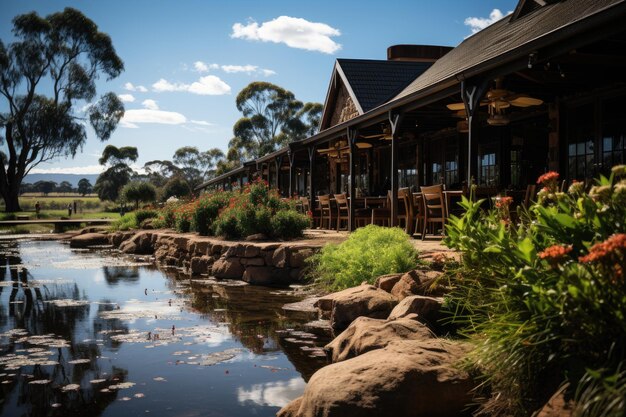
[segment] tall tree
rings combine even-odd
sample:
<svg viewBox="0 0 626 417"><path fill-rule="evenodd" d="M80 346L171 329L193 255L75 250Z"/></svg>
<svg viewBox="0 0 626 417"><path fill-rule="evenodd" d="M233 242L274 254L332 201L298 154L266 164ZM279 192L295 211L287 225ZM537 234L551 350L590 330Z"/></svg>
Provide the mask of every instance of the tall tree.
<svg viewBox="0 0 626 417"><path fill-rule="evenodd" d="M183 176L187 181L191 189L195 188L204 180L214 174L217 163L225 157L221 150L214 148L204 152L200 152L197 147L185 146L176 150L172 160L180 170Z"/></svg>
<svg viewBox="0 0 626 417"><path fill-rule="evenodd" d="M120 193L123 198L127 201L131 201L135 202L135 208L138 209L140 202L152 202L156 200L156 191L155 187L151 184L146 182L137 181L133 181L125 185L122 189Z"/></svg>
<svg viewBox="0 0 626 417"><path fill-rule="evenodd" d="M58 192L63 193L70 193L73 191L73 187L71 183L67 181L63 181L58 185L57 190Z"/></svg>
<svg viewBox="0 0 626 417"><path fill-rule="evenodd" d="M89 106L86 114L81 114L75 108L78 102L92 102L96 96L95 80L102 74L109 80L118 77L125 67L116 53L109 36L99 31L96 24L76 9L67 8L60 12L50 14L44 18L33 12L18 16L13 19L13 33L16 41L6 45L0 40L0 94L5 101L7 110L0 114L0 129L5 130L0 138L0 193L5 201L6 211L19 211L18 193L23 178L37 164L62 156L74 156L86 141L85 118L89 121L99 139L108 140L124 113L124 106L114 93L106 93Z"/></svg>
<svg viewBox="0 0 626 417"><path fill-rule="evenodd" d="M89 180L87 178L83 178L79 180L78 185L78 193L84 196L91 193L93 191L93 187Z"/></svg>
<svg viewBox="0 0 626 417"><path fill-rule="evenodd" d="M54 191L57 186L56 182L52 181L40 180L42 181L37 181L34 185L34 189L39 192L44 193L42 194L47 195L51 192Z"/></svg>
<svg viewBox="0 0 626 417"><path fill-rule="evenodd" d="M104 150L102 156L99 160L100 164L109 166L103 173L99 175L94 188L101 200L117 201L120 189L129 182L134 172L128 164L134 162L138 159L137 147L124 147L118 148L112 145L108 145Z"/></svg>

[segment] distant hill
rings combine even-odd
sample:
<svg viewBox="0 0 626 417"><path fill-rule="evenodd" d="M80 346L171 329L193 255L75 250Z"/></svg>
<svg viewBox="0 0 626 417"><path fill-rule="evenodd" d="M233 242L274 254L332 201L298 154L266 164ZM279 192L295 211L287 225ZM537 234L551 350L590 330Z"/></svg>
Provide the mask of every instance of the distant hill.
<svg viewBox="0 0 626 417"><path fill-rule="evenodd" d="M29 183L33 184L39 181L53 181L58 184L64 181L67 181L71 183L73 187L77 187L78 183L80 179L85 178L89 180L92 185L95 185L96 179L97 181L98 174L85 174L87 175L79 174L29 174L24 178L23 183Z"/></svg>

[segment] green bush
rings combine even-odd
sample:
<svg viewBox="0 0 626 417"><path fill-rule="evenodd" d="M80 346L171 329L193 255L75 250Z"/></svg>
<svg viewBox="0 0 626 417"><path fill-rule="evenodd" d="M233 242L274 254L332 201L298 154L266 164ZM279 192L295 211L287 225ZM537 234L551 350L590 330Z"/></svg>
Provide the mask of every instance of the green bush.
<svg viewBox="0 0 626 417"><path fill-rule="evenodd" d="M372 283L377 277L385 274L407 272L417 265L417 252L406 233L399 228L389 228L373 225L369 225L353 232L346 241L339 244L326 244L319 253L310 258L312 269L312 275L315 280L329 290L339 290L358 285L365 281Z"/></svg>
<svg viewBox="0 0 626 417"><path fill-rule="evenodd" d="M136 217L135 213L131 212L124 215L111 224L110 228L113 230L124 231L138 228L139 224Z"/></svg>
<svg viewBox="0 0 626 417"><path fill-rule="evenodd" d="M232 210L225 210L216 220L213 224L213 227L215 235L222 236L229 239L237 238L241 236L241 233L236 215Z"/></svg>
<svg viewBox="0 0 626 417"><path fill-rule="evenodd" d="M210 195L202 196L198 201L192 216L192 228L201 235L206 236L210 234L212 230L212 225L221 210L229 204L232 193L220 191Z"/></svg>
<svg viewBox="0 0 626 417"><path fill-rule="evenodd" d="M303 232L310 224L310 217L292 210L279 210L271 219L271 225L272 235L285 239L291 239L303 236Z"/></svg>
<svg viewBox="0 0 626 417"><path fill-rule="evenodd" d="M519 224L513 224L501 209L484 212L480 207L483 201L474 202L464 199L465 216L451 217L446 244L462 252L462 265L450 279L454 288L448 303L455 314L454 320L476 346L471 355L473 365L481 372L492 395L486 397L482 412L495 416L505 415L528 416L565 382L570 383L566 395L575 398L574 416L622 416L626 407L626 299L625 295L626 244L626 166L614 167L612 178L601 177L587 194L582 183L574 183L566 193L557 191L558 173L546 173L537 181L545 185L538 195L538 201L526 211L519 211Z"/></svg>
<svg viewBox="0 0 626 417"><path fill-rule="evenodd" d="M132 213L136 216L137 225L141 225L145 220L149 219L158 217L158 211L154 210L138 210Z"/></svg>

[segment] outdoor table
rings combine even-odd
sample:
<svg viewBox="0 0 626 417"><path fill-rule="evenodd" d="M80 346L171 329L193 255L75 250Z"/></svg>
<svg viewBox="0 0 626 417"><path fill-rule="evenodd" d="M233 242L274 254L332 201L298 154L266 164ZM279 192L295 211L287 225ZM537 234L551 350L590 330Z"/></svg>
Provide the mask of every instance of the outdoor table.
<svg viewBox="0 0 626 417"><path fill-rule="evenodd" d="M443 191L444 196L445 200L446 218L448 218L450 214L450 207L452 203L452 199L455 198L460 198L464 195L464 191L462 190L449 190L447 191Z"/></svg>

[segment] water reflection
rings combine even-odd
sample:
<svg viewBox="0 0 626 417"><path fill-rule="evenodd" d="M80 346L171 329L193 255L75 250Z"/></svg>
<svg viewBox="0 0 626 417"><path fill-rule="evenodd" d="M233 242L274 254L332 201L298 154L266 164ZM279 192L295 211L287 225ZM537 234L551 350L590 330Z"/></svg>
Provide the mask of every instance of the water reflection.
<svg viewBox="0 0 626 417"><path fill-rule="evenodd" d="M306 385L306 384L301 378L293 378L286 381L276 381L259 384L253 384L250 388L240 387L237 392L239 402L243 404L250 402L260 405L278 407L283 407L293 400L301 395Z"/></svg>
<svg viewBox="0 0 626 417"><path fill-rule="evenodd" d="M191 279L171 270L165 272L119 255L88 252L73 252L57 242L30 242L0 241L0 416L123 416L155 412L164 416L195 415L200 410L209 410L223 416L274 415L279 407L301 394L310 375L325 362L313 357L300 345L287 342L283 332L301 325L282 316L281 305L298 299L286 291ZM305 343L325 344L322 340L309 340Z"/></svg>

